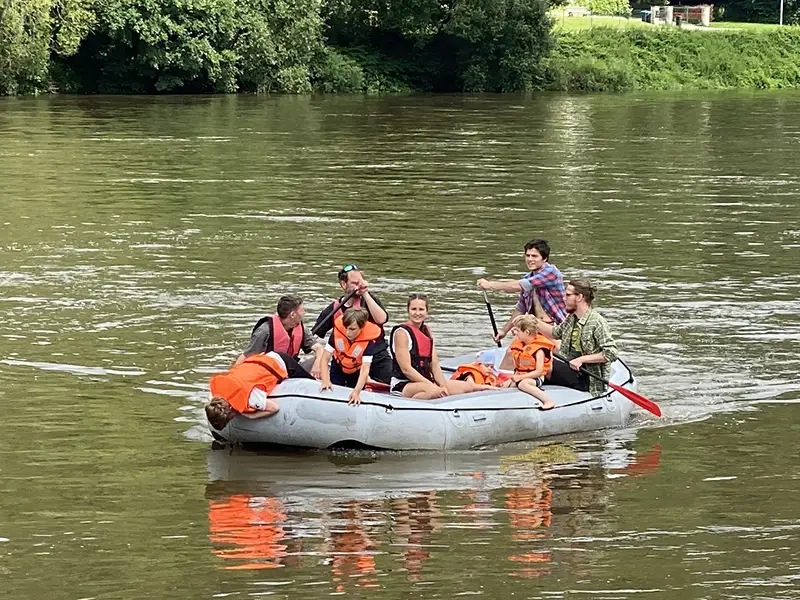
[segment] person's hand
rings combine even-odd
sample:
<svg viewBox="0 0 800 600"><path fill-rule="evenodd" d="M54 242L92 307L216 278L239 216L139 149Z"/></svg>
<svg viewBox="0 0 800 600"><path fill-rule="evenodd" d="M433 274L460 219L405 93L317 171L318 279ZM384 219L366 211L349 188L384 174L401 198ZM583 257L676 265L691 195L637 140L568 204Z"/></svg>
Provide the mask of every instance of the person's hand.
<svg viewBox="0 0 800 600"><path fill-rule="evenodd" d="M577 357L569 362L569 366L575 371L579 371L580 369L583 365L583 357Z"/></svg>
<svg viewBox="0 0 800 600"><path fill-rule="evenodd" d="M315 360L310 373L314 379L320 380L321 378L321 366L318 361Z"/></svg>
<svg viewBox="0 0 800 600"><path fill-rule="evenodd" d="M320 392L327 390L332 390L332 386L330 382L321 381L320 384Z"/></svg>
<svg viewBox="0 0 800 600"><path fill-rule="evenodd" d="M366 280L362 280L358 286L357 289L357 295L362 296L366 293L368 292L368 284Z"/></svg>
<svg viewBox="0 0 800 600"><path fill-rule="evenodd" d="M511 381L515 383L518 383L524 379L525 379L524 375L520 374L515 374L511 376Z"/></svg>
<svg viewBox="0 0 800 600"><path fill-rule="evenodd" d="M449 395L446 386L438 386L437 393L438 393L438 397L445 397Z"/></svg>
<svg viewBox="0 0 800 600"><path fill-rule="evenodd" d="M495 335L494 334L493 339L495 342L499 342L506 337L507 333L508 332L500 331Z"/></svg>
<svg viewBox="0 0 800 600"><path fill-rule="evenodd" d="M514 380L512 379L508 379L502 383L500 387L503 388L508 388L515 387L516 385Z"/></svg>
<svg viewBox="0 0 800 600"><path fill-rule="evenodd" d="M482 290L486 291L490 290L490 283L487 279L483 278L481 278L477 280L477 287Z"/></svg>
<svg viewBox="0 0 800 600"><path fill-rule="evenodd" d="M354 389L350 394L348 398L348 405L358 406L361 403L360 392Z"/></svg>

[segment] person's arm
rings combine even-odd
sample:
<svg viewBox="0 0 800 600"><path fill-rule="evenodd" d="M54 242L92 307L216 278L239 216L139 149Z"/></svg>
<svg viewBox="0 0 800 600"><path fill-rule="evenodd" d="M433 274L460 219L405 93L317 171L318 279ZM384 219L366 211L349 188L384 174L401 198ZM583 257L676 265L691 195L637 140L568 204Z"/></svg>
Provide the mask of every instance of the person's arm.
<svg viewBox="0 0 800 600"><path fill-rule="evenodd" d="M273 400L269 398L265 390L260 387L257 387L252 390L248 399L248 405L252 410L241 414L246 417L252 419L271 417L279 411L279 405Z"/></svg>
<svg viewBox="0 0 800 600"><path fill-rule="evenodd" d="M361 288L359 290L361 297L364 301L367 309L374 323L380 326L384 325L388 320L388 315L380 302L369 293L366 281L364 281Z"/></svg>
<svg viewBox="0 0 800 600"><path fill-rule="evenodd" d="M252 419L256 419L270 417L279 412L279 407L277 403L272 400L268 400L267 409L258 411L241 413L241 415L247 418Z"/></svg>
<svg viewBox="0 0 800 600"><path fill-rule="evenodd" d="M495 337L495 341L499 341L503 339L509 332L514 326L516 319L523 314L517 307L515 307L507 323L503 326Z"/></svg>
<svg viewBox="0 0 800 600"><path fill-rule="evenodd" d="M320 353L318 358L320 369L320 391L332 389L330 378L330 370L329 365L333 350L332 346L326 345ZM315 368L316 366L316 360L315 362Z"/></svg>
<svg viewBox="0 0 800 600"><path fill-rule="evenodd" d="M355 387L351 392L348 399L348 404L354 405L358 405L361 403L360 394L367 382L369 375L371 364L371 362L363 362L360 368L359 377Z"/></svg>
<svg viewBox="0 0 800 600"><path fill-rule="evenodd" d="M618 357L618 349L615 341L606 322L602 319L595 327L592 332L594 338L597 345L601 350L600 352L587 355L580 356L569 362L570 366L577 371L583 364L602 364L615 361Z"/></svg>
<svg viewBox="0 0 800 600"><path fill-rule="evenodd" d="M551 324L547 323L540 319L537 324L538 331L547 337L552 340L559 340L560 338L562 328L560 324L555 326Z"/></svg>
<svg viewBox="0 0 800 600"><path fill-rule="evenodd" d="M394 357L405 377L412 382L427 382L428 380L419 373L411 364L410 349L410 341L407 332L400 333L401 330L397 330L393 340L394 345L393 349Z"/></svg>
<svg viewBox="0 0 800 600"><path fill-rule="evenodd" d="M521 293L523 289L518 280L503 280L493 281L482 278L477 280L477 284L480 289L487 291L498 291L515 293Z"/></svg>
<svg viewBox="0 0 800 600"><path fill-rule="evenodd" d="M446 384L446 380L440 366L437 352L434 346L432 350L431 371L435 382L439 387L441 391L441 396L447 396L448 394Z"/></svg>
<svg viewBox="0 0 800 600"><path fill-rule="evenodd" d="M301 349L305 354L318 353L323 349L323 346L317 338L313 335L310 332L303 324L303 338L301 344Z"/></svg>
<svg viewBox="0 0 800 600"><path fill-rule="evenodd" d="M523 374L515 374L512 378L517 383L525 379L532 379L541 376L544 370L544 350L540 349L535 353L536 362L536 366L534 370Z"/></svg>

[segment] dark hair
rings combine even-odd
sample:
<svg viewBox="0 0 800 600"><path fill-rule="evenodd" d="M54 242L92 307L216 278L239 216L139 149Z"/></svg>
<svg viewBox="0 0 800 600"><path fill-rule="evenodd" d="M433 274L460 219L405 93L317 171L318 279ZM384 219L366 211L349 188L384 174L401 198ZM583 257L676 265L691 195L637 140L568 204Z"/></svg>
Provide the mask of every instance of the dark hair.
<svg viewBox="0 0 800 600"><path fill-rule="evenodd" d="M352 263L344 266L338 273L338 282L348 282L349 273L354 271L356 272L361 271L356 264Z"/></svg>
<svg viewBox="0 0 800 600"><path fill-rule="evenodd" d="M364 307L351 307L344 311L343 316L343 323L346 327L355 323L360 327L364 327L369 317L369 312Z"/></svg>
<svg viewBox="0 0 800 600"><path fill-rule="evenodd" d="M407 309L410 308L411 301L416 300L421 300L425 302L426 310L429 309L428 296L423 293L413 293L409 295L407 302Z"/></svg>
<svg viewBox="0 0 800 600"><path fill-rule="evenodd" d="M549 260L550 252L550 248L549 244L546 240L542 239L535 239L530 241L525 244L524 249L526 252L531 249L536 249L545 261Z"/></svg>
<svg viewBox="0 0 800 600"><path fill-rule="evenodd" d="M285 295L280 298L277 304L276 312L280 318L286 318L293 311L298 309L303 303L303 301L301 297L294 295Z"/></svg>
<svg viewBox="0 0 800 600"><path fill-rule="evenodd" d="M214 397L205 407L205 411L209 424L216 430L221 431L239 412L230 405L227 400L221 397Z"/></svg>
<svg viewBox="0 0 800 600"><path fill-rule="evenodd" d="M575 279L568 282L568 286L572 286L576 293L583 295L586 302L591 306L594 299L596 290L589 280L585 278L578 278L580 279Z"/></svg>

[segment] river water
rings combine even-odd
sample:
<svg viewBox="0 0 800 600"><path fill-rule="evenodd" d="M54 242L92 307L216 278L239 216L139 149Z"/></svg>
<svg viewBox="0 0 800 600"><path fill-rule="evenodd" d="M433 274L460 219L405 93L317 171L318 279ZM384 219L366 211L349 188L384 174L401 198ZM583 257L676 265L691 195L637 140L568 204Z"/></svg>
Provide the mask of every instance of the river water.
<svg viewBox="0 0 800 600"><path fill-rule="evenodd" d="M696 95L261 98L225 97L0 99L0 397L4 418L0 460L0 588L9 600L250 597L317 598L340 595L389 598L800 598L800 471L797 460L800 342L800 96L795 93L705 93ZM411 290L432 295L432 324L442 356L489 345L489 325L474 279L519 276L524 241L538 235L551 240L554 261L568 277L588 275L599 285L598 308L607 316L643 393L663 406L662 420L636 413L630 428L461 453L261 453L212 450L200 417L208 376L228 366L246 342L250 327L285 291L303 294L309 314L320 310L336 292L335 272L345 263L357 262L397 323ZM491 298L499 314L508 313L515 298L497 293Z"/></svg>

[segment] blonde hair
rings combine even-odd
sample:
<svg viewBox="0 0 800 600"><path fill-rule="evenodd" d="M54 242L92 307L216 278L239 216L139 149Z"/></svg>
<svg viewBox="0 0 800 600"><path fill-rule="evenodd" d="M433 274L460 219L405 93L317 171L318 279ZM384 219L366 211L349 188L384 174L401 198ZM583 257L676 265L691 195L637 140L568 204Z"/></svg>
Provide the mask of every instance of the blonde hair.
<svg viewBox="0 0 800 600"><path fill-rule="evenodd" d="M527 333L534 334L538 332L538 319L536 316L528 314L529 315L523 315L517 318L514 322L514 326L520 331Z"/></svg>

